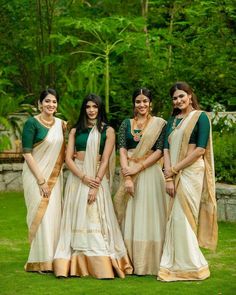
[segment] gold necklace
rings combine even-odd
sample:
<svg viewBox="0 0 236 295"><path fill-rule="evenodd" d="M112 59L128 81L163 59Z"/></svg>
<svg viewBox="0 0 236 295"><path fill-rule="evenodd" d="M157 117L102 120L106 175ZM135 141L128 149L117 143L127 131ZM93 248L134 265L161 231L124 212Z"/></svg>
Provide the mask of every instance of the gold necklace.
<svg viewBox="0 0 236 295"><path fill-rule="evenodd" d="M55 122L55 118L53 117L54 118L50 121L48 121L42 118L42 117L41 113L38 117L41 123L44 125L49 128L53 126Z"/></svg>
<svg viewBox="0 0 236 295"><path fill-rule="evenodd" d="M138 142L138 140L139 142L141 138L147 125L151 118L151 116L148 116L145 121L146 122L142 123L143 128L138 132L134 132L134 122L138 120L134 119L132 120L131 129L131 134L133 137L134 141ZM137 122L137 126L139 129L139 126Z"/></svg>

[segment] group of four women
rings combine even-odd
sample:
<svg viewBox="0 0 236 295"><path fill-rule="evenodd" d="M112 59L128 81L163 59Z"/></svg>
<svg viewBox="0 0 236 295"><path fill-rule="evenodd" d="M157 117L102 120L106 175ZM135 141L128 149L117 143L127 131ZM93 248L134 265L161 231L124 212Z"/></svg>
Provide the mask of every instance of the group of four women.
<svg viewBox="0 0 236 295"><path fill-rule="evenodd" d="M147 275L155 275L162 281L191 280L202 280L210 276L208 265L198 245L215 250L217 239L216 205L214 187L214 166L211 137L210 122L205 112L199 110L196 96L188 84L184 82L177 82L170 90L173 106L173 113L167 124L163 119L151 115L152 95L148 89L138 89L133 95L134 118L123 120L119 130L119 143L121 173L119 186L112 203L111 190L115 165L115 131L108 124L103 104L99 96L90 93L83 101L78 121L70 131L66 152L64 136L66 126L63 121L55 117L59 98L55 90L51 89L42 92L39 101L40 114L28 119L24 125L22 142L25 161L23 171L23 183L27 212L27 221L31 246L28 260L25 266L26 271L48 272L53 271L57 277L78 276L91 276L102 279L118 277L124 278L126 274ZM62 200L62 166L65 159L69 172ZM162 158L164 153L164 168Z"/></svg>

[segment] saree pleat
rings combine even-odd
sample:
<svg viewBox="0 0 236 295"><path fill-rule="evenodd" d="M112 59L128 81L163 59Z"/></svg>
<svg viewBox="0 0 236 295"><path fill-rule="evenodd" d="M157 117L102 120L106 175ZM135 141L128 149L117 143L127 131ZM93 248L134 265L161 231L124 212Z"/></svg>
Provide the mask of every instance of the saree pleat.
<svg viewBox="0 0 236 295"><path fill-rule="evenodd" d="M58 176L54 180L54 184L50 186L52 187L50 197L47 201L47 208L38 226L35 234L31 242L28 260L25 266L26 271L53 271L53 259L59 236L61 213L62 181L62 174L60 170ZM64 153L64 149L62 152L62 148L64 141L62 126L62 121L55 117L55 123L48 132L47 138L33 149L32 154L47 182L55 167L58 159L60 153ZM30 230L33 221L38 211L40 205L43 200L36 180L26 162L23 164L23 184L25 201L27 209L27 223Z"/></svg>
<svg viewBox="0 0 236 295"><path fill-rule="evenodd" d="M110 193L110 188L108 178L104 176L99 188L96 201L90 205L88 203L88 196L89 188L81 182L79 178L70 173L67 182L65 192L65 200L59 241L54 259L54 271L56 276L85 276L90 275L99 278L114 278L115 274L124 279L125 274L132 274L132 267L130 263L114 211ZM92 130L89 136L86 149L85 161L75 160L75 164L88 175L95 177L99 165L96 161L97 155L97 149L99 140L97 130Z"/></svg>
<svg viewBox="0 0 236 295"><path fill-rule="evenodd" d="M120 186L114 198L114 203L117 216L122 229L123 236L129 255L134 267L134 273L138 275L157 275L161 258L165 232L167 207L166 200L165 184L163 174L158 162L132 178L135 184L135 190L134 197L128 196L124 188L124 182L122 178ZM128 150L128 157L137 160L146 156L150 151L165 125L165 121L161 118L153 117L151 121L146 128L141 140L134 151ZM129 160L130 167L134 163Z"/></svg>
<svg viewBox="0 0 236 295"><path fill-rule="evenodd" d="M160 279L166 281L189 280L203 280L210 276L208 264L203 255L199 247L198 233L199 229L199 212L201 212L202 203L206 202L215 206L214 215L216 212L216 204L210 202L212 201L203 194L206 175L206 161L202 156L194 163L180 171L175 180L176 190L175 198L171 202L172 207L170 213L167 224L165 242L158 275ZM190 113L183 123L181 127L173 131L170 136L170 143L174 143L170 147L170 152L171 162L173 166L184 157L183 145L187 152L186 145L188 146L189 136L201 112L194 111ZM216 245L216 240L213 241L211 237L207 234L205 244L210 245L208 241L214 242L211 245ZM209 223L209 228L218 226ZM212 173L214 169L212 166Z"/></svg>

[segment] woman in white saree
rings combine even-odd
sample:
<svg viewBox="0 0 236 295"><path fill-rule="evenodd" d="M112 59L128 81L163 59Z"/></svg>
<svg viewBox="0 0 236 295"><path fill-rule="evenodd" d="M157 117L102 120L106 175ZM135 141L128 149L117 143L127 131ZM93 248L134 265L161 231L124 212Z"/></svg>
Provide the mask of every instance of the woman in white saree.
<svg viewBox="0 0 236 295"><path fill-rule="evenodd" d="M155 117L150 115L152 99L151 92L147 89L143 88L134 92L133 97L134 112L135 116L133 119L127 119L122 122L119 133L120 162L122 171L120 186L114 198L114 203L117 216L122 229L124 239L129 255L134 267L134 273L138 275L157 275L161 258L165 232L166 222L166 197L164 177L162 172L162 168L158 161L162 156L165 121L161 118Z"/></svg>
<svg viewBox="0 0 236 295"><path fill-rule="evenodd" d="M24 195L27 208L27 222L29 230L29 238L31 245L28 260L25 266L25 271L33 271L42 272L53 271L53 259L59 236L61 213L62 181L61 167L64 161L65 148L63 131L65 125L63 121L53 116L56 111L59 97L54 89L47 89L41 93L39 101L40 114L28 119L24 125L22 138L23 154L25 161L23 168L23 181Z"/></svg>
<svg viewBox="0 0 236 295"><path fill-rule="evenodd" d="M208 264L200 250L199 245L206 248L215 249L217 241L217 221L215 191L214 168L210 122L205 112L199 111L197 99L189 85L184 82L177 82L169 91L173 101L173 115L167 123L165 143L164 146L164 161L166 184L166 190L171 197L164 249L160 265L159 278L164 281L193 280L203 280L210 276Z"/></svg>
<svg viewBox="0 0 236 295"><path fill-rule="evenodd" d="M75 128L71 129L66 155L66 162L68 167L71 171L68 178L65 190L65 199L59 241L54 259L54 272L57 277L78 276L85 276L90 275L96 278L103 279L114 278L115 274L124 279L125 274L132 274L132 267L130 263L114 211L110 191L110 186L112 183L112 177L114 169L114 155L115 134L113 128L108 126L105 111L100 97L90 93L83 102L79 118Z"/></svg>

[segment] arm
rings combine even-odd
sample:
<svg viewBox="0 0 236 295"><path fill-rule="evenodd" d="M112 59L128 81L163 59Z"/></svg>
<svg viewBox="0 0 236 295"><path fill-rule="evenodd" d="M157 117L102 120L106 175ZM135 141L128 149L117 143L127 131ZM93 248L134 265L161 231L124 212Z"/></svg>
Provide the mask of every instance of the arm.
<svg viewBox="0 0 236 295"><path fill-rule="evenodd" d="M42 173L39 168L37 163L31 153L23 153L23 156L27 163L31 171L37 180L38 185L39 185L40 193L43 197L47 197L46 198L50 196L50 191L48 186Z"/></svg>
<svg viewBox="0 0 236 295"><path fill-rule="evenodd" d="M109 160L115 144L115 133L113 128L109 127L106 131L106 141L100 164L97 174L96 178L95 178L98 183L100 184L105 174L109 161ZM98 187L94 188L90 188L89 193L88 203L90 204L96 201L96 196L98 191Z"/></svg>
<svg viewBox="0 0 236 295"><path fill-rule="evenodd" d="M74 155L75 137L76 130L74 127L70 132L68 142L66 153L66 157L65 161L68 167L74 175L80 178L84 183L85 184L90 187L98 187L99 183L94 179L84 174L76 165L74 161Z"/></svg>

